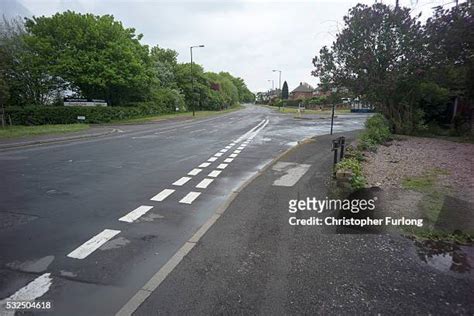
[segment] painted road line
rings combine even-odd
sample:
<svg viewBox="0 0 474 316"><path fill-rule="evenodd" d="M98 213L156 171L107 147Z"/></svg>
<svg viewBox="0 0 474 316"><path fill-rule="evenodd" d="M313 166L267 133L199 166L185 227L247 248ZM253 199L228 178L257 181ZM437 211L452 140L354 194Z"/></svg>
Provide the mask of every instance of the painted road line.
<svg viewBox="0 0 474 316"><path fill-rule="evenodd" d="M212 163L206 162L203 163L198 166L200 168L206 168L207 167Z"/></svg>
<svg viewBox="0 0 474 316"><path fill-rule="evenodd" d="M225 149L229 149L232 148L232 145L229 145L225 147Z"/></svg>
<svg viewBox="0 0 474 316"><path fill-rule="evenodd" d="M201 169L196 168L192 170L187 174L193 176L194 176L198 174L203 170Z"/></svg>
<svg viewBox="0 0 474 316"><path fill-rule="evenodd" d="M300 164L292 162L277 162L273 167L272 165L272 170L276 171L279 173L285 173L280 178L276 179L273 183L274 186L280 186L291 187L295 185L299 180L309 169L312 166L308 164Z"/></svg>
<svg viewBox="0 0 474 316"><path fill-rule="evenodd" d="M130 212L126 215L120 218L119 221L127 222L132 223L145 214L150 210L154 207L153 206L149 206L143 205Z"/></svg>
<svg viewBox="0 0 474 316"><path fill-rule="evenodd" d="M218 170L214 170L207 175L210 177L214 177L214 178L218 176L222 171Z"/></svg>
<svg viewBox="0 0 474 316"><path fill-rule="evenodd" d="M192 204L192 202L202 193L198 192L192 192L194 191L190 192L184 197L179 201L179 203L188 204Z"/></svg>
<svg viewBox="0 0 474 316"><path fill-rule="evenodd" d="M242 150L246 147L245 146L241 146L236 149L238 150Z"/></svg>
<svg viewBox="0 0 474 316"><path fill-rule="evenodd" d="M205 189L215 180L213 179L206 178L201 181L201 182L196 185L196 188Z"/></svg>
<svg viewBox="0 0 474 316"><path fill-rule="evenodd" d="M233 161L235 159L233 158L228 158L224 160L224 163L229 163Z"/></svg>
<svg viewBox="0 0 474 316"><path fill-rule="evenodd" d="M217 166L217 169L224 169L229 165L227 164L221 164Z"/></svg>
<svg viewBox="0 0 474 316"><path fill-rule="evenodd" d="M238 154L241 153L241 150L234 150L233 154L234 153Z"/></svg>
<svg viewBox="0 0 474 316"><path fill-rule="evenodd" d="M218 157L220 157L224 154L222 153L217 153L213 156Z"/></svg>
<svg viewBox="0 0 474 316"><path fill-rule="evenodd" d="M211 157L206 161L211 162L213 162L217 160L219 158L215 157Z"/></svg>
<svg viewBox="0 0 474 316"><path fill-rule="evenodd" d="M83 244L67 255L67 257L78 259L84 259L97 249L115 236L121 232L119 230L115 230L105 229L100 233L87 241Z"/></svg>
<svg viewBox="0 0 474 316"><path fill-rule="evenodd" d="M4 299L0 301L0 315L5 316L11 316L15 315L15 310L7 310L6 305L7 301L23 301L30 302L35 300L47 293L52 283L51 273L46 273L39 276L25 286L21 288L9 297Z"/></svg>
<svg viewBox="0 0 474 316"><path fill-rule="evenodd" d="M222 153L224 153L228 151L228 149L225 149L225 148L219 151Z"/></svg>
<svg viewBox="0 0 474 316"><path fill-rule="evenodd" d="M238 154L234 153L228 156L231 158L234 158L238 156Z"/></svg>
<svg viewBox="0 0 474 316"><path fill-rule="evenodd" d="M159 193L150 199L150 200L155 201L163 201L165 199L174 192L176 191L172 189L164 189Z"/></svg>
<svg viewBox="0 0 474 316"><path fill-rule="evenodd" d="M190 179L191 181L191 177L183 177L173 183L173 185L177 186L181 186L188 182Z"/></svg>
<svg viewBox="0 0 474 316"><path fill-rule="evenodd" d="M236 143L230 143L229 146L232 147L236 145Z"/></svg>

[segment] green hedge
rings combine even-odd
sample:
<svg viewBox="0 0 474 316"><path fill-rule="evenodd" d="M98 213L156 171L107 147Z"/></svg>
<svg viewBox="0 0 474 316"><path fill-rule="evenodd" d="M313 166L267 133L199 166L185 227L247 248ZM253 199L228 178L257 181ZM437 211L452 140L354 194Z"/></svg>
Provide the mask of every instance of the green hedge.
<svg viewBox="0 0 474 316"><path fill-rule="evenodd" d="M14 125L33 125L56 124L69 124L78 122L77 116L85 116L85 123L104 123L119 120L128 119L169 113L174 112L168 107L163 107L150 103L140 103L139 105L119 107L74 107L68 106L46 107L35 106L14 108L6 108L6 114L10 116Z"/></svg>
<svg viewBox="0 0 474 316"><path fill-rule="evenodd" d="M376 150L378 144L382 144L392 138L392 135L389 122L383 115L377 113L368 119L365 124L366 129L361 135L359 139L359 143L358 147L362 150Z"/></svg>

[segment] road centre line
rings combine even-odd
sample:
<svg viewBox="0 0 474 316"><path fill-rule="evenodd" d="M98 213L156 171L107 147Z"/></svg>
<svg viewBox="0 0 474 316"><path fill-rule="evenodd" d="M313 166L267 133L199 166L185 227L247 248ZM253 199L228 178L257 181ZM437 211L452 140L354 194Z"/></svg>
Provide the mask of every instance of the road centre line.
<svg viewBox="0 0 474 316"><path fill-rule="evenodd" d="M215 180L213 179L206 178L201 181L201 182L196 185L196 189L197 188L205 189Z"/></svg>
<svg viewBox="0 0 474 316"><path fill-rule="evenodd" d="M84 259L108 241L121 232L119 230L115 230L105 229L100 233L90 239L77 248L67 255L67 257L78 259Z"/></svg>
<svg viewBox="0 0 474 316"><path fill-rule="evenodd" d="M217 168L218 169L224 169L229 165L227 164L221 163L223 164L218 165Z"/></svg>
<svg viewBox="0 0 474 316"><path fill-rule="evenodd" d="M172 184L176 186L181 186L188 182L190 179L191 181L191 177L183 177L179 179Z"/></svg>
<svg viewBox="0 0 474 316"><path fill-rule="evenodd" d="M200 168L206 168L207 167L212 163L206 162L203 163L198 166Z"/></svg>
<svg viewBox="0 0 474 316"><path fill-rule="evenodd" d="M196 168L195 168L189 172L188 171L188 175L194 176L198 174L202 171L202 169Z"/></svg>
<svg viewBox="0 0 474 316"><path fill-rule="evenodd" d="M150 199L150 200L154 201L158 201L159 202L164 200L165 199L174 192L176 191L172 189L164 189L159 193Z"/></svg>
<svg viewBox="0 0 474 316"><path fill-rule="evenodd" d="M192 202L202 193L198 192L191 191L184 197L179 201L179 203L188 204L192 204Z"/></svg>
<svg viewBox="0 0 474 316"><path fill-rule="evenodd" d="M214 178L218 176L222 171L220 170L214 170L207 175L210 177L214 177Z"/></svg>
<svg viewBox="0 0 474 316"><path fill-rule="evenodd" d="M128 222L128 223L132 223L139 218L145 214L150 210L154 207L153 206L149 206L143 205L135 209L119 219L119 221Z"/></svg>
<svg viewBox="0 0 474 316"><path fill-rule="evenodd" d="M25 286L21 288L14 293L10 296L0 301L0 315L5 316L11 316L15 315L15 310L6 310L6 303L9 301L26 301L28 302L33 301L47 293L49 289L52 284L52 280L51 273L44 273L36 278Z"/></svg>

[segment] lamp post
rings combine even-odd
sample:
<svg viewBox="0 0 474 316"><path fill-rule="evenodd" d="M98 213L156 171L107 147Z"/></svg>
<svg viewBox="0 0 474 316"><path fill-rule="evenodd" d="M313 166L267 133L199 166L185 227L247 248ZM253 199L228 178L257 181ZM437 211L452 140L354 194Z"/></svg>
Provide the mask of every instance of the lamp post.
<svg viewBox="0 0 474 316"><path fill-rule="evenodd" d="M281 98L281 75L282 71L280 70L275 70L277 69L271 71L274 72L279 72L279 84L280 96Z"/></svg>
<svg viewBox="0 0 474 316"><path fill-rule="evenodd" d="M272 82L272 90L274 90L274 80L267 80L268 82Z"/></svg>
<svg viewBox="0 0 474 316"><path fill-rule="evenodd" d="M194 94L194 83L193 66L193 48L199 48L206 47L203 45L198 45L194 46L190 46L191 67L192 88L192 98L191 103L192 101L193 114L193 118L195 115L195 111Z"/></svg>

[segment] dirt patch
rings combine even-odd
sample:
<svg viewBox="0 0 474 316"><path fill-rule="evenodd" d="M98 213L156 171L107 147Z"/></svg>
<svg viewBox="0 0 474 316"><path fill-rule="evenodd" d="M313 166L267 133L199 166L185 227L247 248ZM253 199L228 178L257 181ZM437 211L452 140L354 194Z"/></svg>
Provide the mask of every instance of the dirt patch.
<svg viewBox="0 0 474 316"><path fill-rule="evenodd" d="M367 160L363 163L363 171L369 186L378 186L384 189L403 188L402 184L403 180L411 177L418 177L431 170L438 170L437 178L445 187L450 188L451 196L474 203L474 144L464 143L457 143L439 139L415 137L404 137L399 140L395 140L388 146L379 146L377 153L366 153Z"/></svg>

